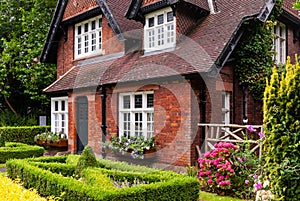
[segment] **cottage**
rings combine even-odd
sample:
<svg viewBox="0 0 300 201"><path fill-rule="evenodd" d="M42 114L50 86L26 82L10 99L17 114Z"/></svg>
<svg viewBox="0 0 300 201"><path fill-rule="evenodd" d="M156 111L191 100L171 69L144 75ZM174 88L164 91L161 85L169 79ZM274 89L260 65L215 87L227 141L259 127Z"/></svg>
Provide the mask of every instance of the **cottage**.
<svg viewBox="0 0 300 201"><path fill-rule="evenodd" d="M262 111L261 102L254 99L245 86L241 86L239 79L235 74L236 62L234 51L246 33L242 26L246 22L262 23L267 21L276 1L252 0L228 0L224 1L204 0L81 0L59 0L41 56L41 62L57 63L57 80L43 91L51 94L51 128L53 132L62 132L68 135L69 151L79 154L88 143L98 156L109 157L102 147L102 142L109 140L111 136L126 137L134 136L148 138L155 136L156 155L155 163L170 166L184 166L196 163L197 155L196 146L202 147L204 138L203 133L198 123L244 124L262 124ZM274 57L276 64L285 63L286 56L300 53L300 14L292 8L292 0L284 0L282 13L277 24L274 28L274 47L277 53Z"/></svg>

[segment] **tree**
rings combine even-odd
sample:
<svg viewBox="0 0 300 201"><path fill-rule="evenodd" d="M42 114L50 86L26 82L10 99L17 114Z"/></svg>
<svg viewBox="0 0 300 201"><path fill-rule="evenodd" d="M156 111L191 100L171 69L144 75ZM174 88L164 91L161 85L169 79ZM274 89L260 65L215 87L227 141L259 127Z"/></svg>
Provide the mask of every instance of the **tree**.
<svg viewBox="0 0 300 201"><path fill-rule="evenodd" d="M264 146L265 155L266 159L265 170L271 185L273 193L281 200L286 200L297 201L300 195L300 178L299 174L300 168L300 159L299 155L300 141L300 106L299 102L300 98L300 93L299 89L300 85L300 66L297 61L294 65L290 63L290 57L288 57L284 73L283 71L280 77L276 67L274 67L270 82L267 82L267 84L264 95L264 130L266 138Z"/></svg>
<svg viewBox="0 0 300 201"><path fill-rule="evenodd" d="M294 4L293 3L294 8L300 10L300 0L296 0Z"/></svg>
<svg viewBox="0 0 300 201"><path fill-rule="evenodd" d="M1 15L0 18L0 35L1 39L0 46L0 92L8 106L16 115L20 112L26 110L26 108L44 104L48 101L46 95L42 93L42 89L55 80L55 73L56 67L53 65L40 63L37 58L38 58L42 50L47 33L50 21L56 5L56 0L47 0L43 1L37 0L7 0L0 4Z"/></svg>

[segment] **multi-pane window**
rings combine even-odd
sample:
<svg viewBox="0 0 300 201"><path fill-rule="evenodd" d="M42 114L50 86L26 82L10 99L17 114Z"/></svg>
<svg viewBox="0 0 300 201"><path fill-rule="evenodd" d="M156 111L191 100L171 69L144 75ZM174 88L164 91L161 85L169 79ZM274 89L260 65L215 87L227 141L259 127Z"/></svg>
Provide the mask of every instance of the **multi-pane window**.
<svg viewBox="0 0 300 201"><path fill-rule="evenodd" d="M68 134L68 98L66 97L59 97L57 98L52 98L51 101L51 131L56 133L60 133L61 132L67 134Z"/></svg>
<svg viewBox="0 0 300 201"><path fill-rule="evenodd" d="M286 61L286 28L284 24L280 23L278 23L278 24L274 26L274 39L273 43L275 54L274 59L277 64L282 63L283 65Z"/></svg>
<svg viewBox="0 0 300 201"><path fill-rule="evenodd" d="M228 92L222 92L222 123L227 124L231 123L230 122L230 93Z"/></svg>
<svg viewBox="0 0 300 201"><path fill-rule="evenodd" d="M120 94L119 99L119 119L120 137L124 136L125 137L142 137L146 139L153 137L154 129L154 95L152 91L147 92L125 93Z"/></svg>
<svg viewBox="0 0 300 201"><path fill-rule="evenodd" d="M75 24L75 58L78 58L83 57L89 55L101 53L102 47L102 18L103 17L99 16L94 18Z"/></svg>
<svg viewBox="0 0 300 201"><path fill-rule="evenodd" d="M175 46L176 38L176 22L172 9L169 7L146 15L146 21L144 31L144 42L145 50L147 51L151 51L164 49L173 47Z"/></svg>

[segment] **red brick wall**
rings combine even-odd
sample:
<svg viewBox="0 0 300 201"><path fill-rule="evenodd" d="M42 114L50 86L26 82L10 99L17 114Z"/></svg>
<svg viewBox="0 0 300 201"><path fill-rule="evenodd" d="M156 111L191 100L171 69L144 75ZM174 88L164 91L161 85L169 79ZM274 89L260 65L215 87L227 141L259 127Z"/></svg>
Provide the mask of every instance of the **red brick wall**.
<svg viewBox="0 0 300 201"><path fill-rule="evenodd" d="M74 66L76 66L79 60L83 60L88 58L90 57L83 58L76 60L74 60L74 26L68 26L67 30L67 41L64 41L64 37L61 37L60 40L57 55L58 56L57 63L57 76L58 78L68 71L69 70ZM124 50L125 46L123 41L118 41L113 31L109 26L107 22L106 18L103 17L103 23L102 28L103 34L102 38L103 42L103 50L102 55L106 55L112 54L120 52L124 52ZM92 56L94 57L101 56L101 55L95 55L97 56Z"/></svg>
<svg viewBox="0 0 300 201"><path fill-rule="evenodd" d="M293 28L295 29L297 27L291 27L293 26L288 25L287 28L288 28L287 35L287 56L290 56L291 58L291 62L294 63L295 61L295 54L298 54L298 57L300 54L300 40L299 36L298 38L295 42L294 39Z"/></svg>

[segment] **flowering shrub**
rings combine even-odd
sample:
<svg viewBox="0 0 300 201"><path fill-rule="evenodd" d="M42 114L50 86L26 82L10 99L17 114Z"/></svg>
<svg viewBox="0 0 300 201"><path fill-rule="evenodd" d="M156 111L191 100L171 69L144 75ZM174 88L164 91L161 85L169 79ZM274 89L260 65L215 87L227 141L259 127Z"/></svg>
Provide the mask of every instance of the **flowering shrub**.
<svg viewBox="0 0 300 201"><path fill-rule="evenodd" d="M10 179L0 174L0 200L11 201L17 201L15 200L24 201L44 201L48 200L51 201L60 200L60 198L56 198L50 197L48 199L40 197L37 192L36 190L32 189L28 190L23 188L20 184L19 180L16 180L15 183Z"/></svg>
<svg viewBox="0 0 300 201"><path fill-rule="evenodd" d="M256 153L251 153L250 150L251 146L248 140L248 137L260 138L259 143L262 143L262 139L264 138L264 134L261 132L257 134L253 126L248 126L248 135L244 135L245 140L244 143L235 145L235 144L227 142L220 142L214 145L214 150L211 151L204 154L204 158L198 158L199 168L199 179L202 185L202 190L217 193L223 195L228 195L245 199L254 199L256 190L262 189L260 185L262 185L259 176L262 173L260 161Z"/></svg>
<svg viewBox="0 0 300 201"><path fill-rule="evenodd" d="M147 149L148 150L154 149L154 137L147 139L135 137L125 138L127 137L121 137L121 139L117 137L113 136L110 141L110 143L103 145L106 146L114 151L121 152L123 156L125 153L126 152L130 152L133 159L134 158L138 158L143 159L144 157L144 153Z"/></svg>

